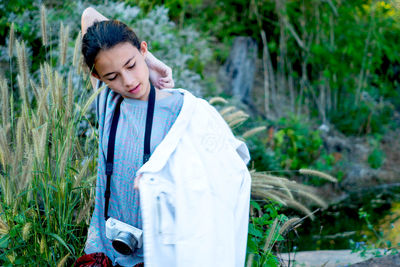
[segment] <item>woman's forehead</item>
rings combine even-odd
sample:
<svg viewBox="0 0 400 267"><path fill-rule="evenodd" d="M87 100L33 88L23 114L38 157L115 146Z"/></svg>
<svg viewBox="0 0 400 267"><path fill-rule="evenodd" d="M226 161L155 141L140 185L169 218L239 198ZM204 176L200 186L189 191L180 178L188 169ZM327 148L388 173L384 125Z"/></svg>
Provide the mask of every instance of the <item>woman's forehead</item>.
<svg viewBox="0 0 400 267"><path fill-rule="evenodd" d="M139 56L142 56L139 50L131 44L127 42L121 43L116 45L111 48L100 51L96 57L95 61L95 65L96 69L99 74L104 74L110 71L116 71L124 66L131 61L135 59Z"/></svg>

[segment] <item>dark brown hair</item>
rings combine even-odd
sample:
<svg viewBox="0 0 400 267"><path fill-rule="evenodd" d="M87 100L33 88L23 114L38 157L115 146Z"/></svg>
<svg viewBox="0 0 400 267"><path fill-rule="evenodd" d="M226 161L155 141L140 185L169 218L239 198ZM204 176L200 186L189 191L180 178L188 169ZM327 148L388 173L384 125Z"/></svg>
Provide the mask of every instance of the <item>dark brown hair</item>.
<svg viewBox="0 0 400 267"><path fill-rule="evenodd" d="M96 57L100 51L109 49L113 47L118 44L126 42L130 43L139 50L140 48L140 41L134 31L125 24L119 21L115 20L108 20L104 21L96 22L91 26L87 29L87 33L83 36L82 43L82 53L84 57L85 62L92 72L97 74L97 73L94 67L94 64Z"/></svg>

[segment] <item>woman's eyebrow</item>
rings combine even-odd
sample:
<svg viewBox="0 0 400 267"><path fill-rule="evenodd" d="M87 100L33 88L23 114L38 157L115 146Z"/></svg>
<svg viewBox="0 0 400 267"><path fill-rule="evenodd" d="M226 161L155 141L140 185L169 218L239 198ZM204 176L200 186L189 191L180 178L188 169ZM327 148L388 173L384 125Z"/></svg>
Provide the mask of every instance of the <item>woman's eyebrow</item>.
<svg viewBox="0 0 400 267"><path fill-rule="evenodd" d="M134 56L130 58L129 58L123 66L123 67L127 65L131 60L135 58L135 56ZM116 72L112 72L108 73L102 76L105 77L109 75L113 74Z"/></svg>

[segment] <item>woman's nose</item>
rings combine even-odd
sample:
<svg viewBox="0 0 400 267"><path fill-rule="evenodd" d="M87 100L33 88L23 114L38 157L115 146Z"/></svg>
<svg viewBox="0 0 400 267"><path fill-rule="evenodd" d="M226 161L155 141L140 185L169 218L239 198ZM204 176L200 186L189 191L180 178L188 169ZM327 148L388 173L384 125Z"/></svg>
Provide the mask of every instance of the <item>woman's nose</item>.
<svg viewBox="0 0 400 267"><path fill-rule="evenodd" d="M123 75L124 86L129 89L131 89L134 85L135 87L135 79L131 73L129 73L125 72Z"/></svg>

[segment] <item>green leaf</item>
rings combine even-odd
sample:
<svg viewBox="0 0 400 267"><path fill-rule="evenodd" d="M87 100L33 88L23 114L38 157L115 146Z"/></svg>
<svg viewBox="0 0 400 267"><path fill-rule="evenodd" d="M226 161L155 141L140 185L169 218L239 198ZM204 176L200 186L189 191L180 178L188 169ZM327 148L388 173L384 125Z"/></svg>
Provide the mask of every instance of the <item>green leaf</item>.
<svg viewBox="0 0 400 267"><path fill-rule="evenodd" d="M7 235L5 236L3 236L0 240L0 247L1 249L5 249L8 248L9 240L9 236Z"/></svg>
<svg viewBox="0 0 400 267"><path fill-rule="evenodd" d="M251 201L250 203L251 205L252 206L259 211L261 210L261 208L257 202L252 200Z"/></svg>
<svg viewBox="0 0 400 267"><path fill-rule="evenodd" d="M75 251L74 247L72 247L70 248L66 242L58 235L53 233L51 233L47 234L55 239L61 244L73 255L75 255Z"/></svg>
<svg viewBox="0 0 400 267"><path fill-rule="evenodd" d="M251 223L249 224L248 233L254 236L259 237L261 238L262 236L262 232L260 230L256 229L254 225Z"/></svg>

